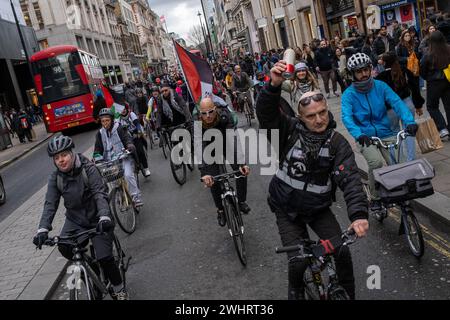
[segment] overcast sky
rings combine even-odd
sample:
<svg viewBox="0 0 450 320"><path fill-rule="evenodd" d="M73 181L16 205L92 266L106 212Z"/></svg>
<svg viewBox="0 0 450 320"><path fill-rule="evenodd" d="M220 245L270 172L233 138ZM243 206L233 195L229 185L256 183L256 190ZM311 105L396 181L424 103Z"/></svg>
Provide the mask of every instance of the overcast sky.
<svg viewBox="0 0 450 320"><path fill-rule="evenodd" d="M153 11L157 13L160 16L165 15L167 26L169 32L175 32L188 42L187 35L192 26L199 25L199 18L197 15L198 10L202 15L202 21L204 24L202 7L200 0L148 0L148 2Z"/></svg>

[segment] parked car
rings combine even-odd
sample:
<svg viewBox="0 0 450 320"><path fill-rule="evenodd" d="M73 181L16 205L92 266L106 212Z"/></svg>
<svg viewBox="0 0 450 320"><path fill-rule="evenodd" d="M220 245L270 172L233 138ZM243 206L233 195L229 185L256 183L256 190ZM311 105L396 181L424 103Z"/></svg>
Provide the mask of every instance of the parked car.
<svg viewBox="0 0 450 320"><path fill-rule="evenodd" d="M1 175L0 176L0 205L4 204L6 200L6 193L5 189Z"/></svg>

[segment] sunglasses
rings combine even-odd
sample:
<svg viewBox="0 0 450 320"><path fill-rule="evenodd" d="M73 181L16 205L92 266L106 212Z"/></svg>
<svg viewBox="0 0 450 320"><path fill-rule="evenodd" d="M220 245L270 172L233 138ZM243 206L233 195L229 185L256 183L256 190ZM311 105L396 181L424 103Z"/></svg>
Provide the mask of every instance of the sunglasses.
<svg viewBox="0 0 450 320"><path fill-rule="evenodd" d="M312 99L313 101L318 102L324 100L325 97L324 96L322 93L318 93L311 96L306 97L300 100L299 103L304 106L306 106L310 104Z"/></svg>
<svg viewBox="0 0 450 320"><path fill-rule="evenodd" d="M199 113L203 116L207 116L213 113L214 111L215 113L215 109L211 109L211 110L201 112Z"/></svg>

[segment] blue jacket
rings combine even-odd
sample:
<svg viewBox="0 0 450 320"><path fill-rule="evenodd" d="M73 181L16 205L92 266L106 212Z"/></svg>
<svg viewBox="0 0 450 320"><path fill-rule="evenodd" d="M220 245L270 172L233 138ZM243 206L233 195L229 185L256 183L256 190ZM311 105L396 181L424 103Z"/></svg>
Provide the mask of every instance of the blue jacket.
<svg viewBox="0 0 450 320"><path fill-rule="evenodd" d="M342 122L352 136L356 139L362 135L365 135L369 137L376 136L380 138L385 138L397 134L390 129L390 121L387 115L387 111L386 104L389 104L405 125L414 124L414 118L409 108L391 88L385 83L378 80L374 80L374 86L367 94L359 93L352 85L344 91L342 98Z"/></svg>

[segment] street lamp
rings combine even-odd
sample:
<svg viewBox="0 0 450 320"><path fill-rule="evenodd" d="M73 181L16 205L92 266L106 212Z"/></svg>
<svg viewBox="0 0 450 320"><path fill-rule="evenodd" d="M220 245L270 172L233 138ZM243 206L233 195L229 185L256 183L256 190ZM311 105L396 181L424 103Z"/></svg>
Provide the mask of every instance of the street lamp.
<svg viewBox="0 0 450 320"><path fill-rule="evenodd" d="M209 47L206 36L205 31L203 28L203 25L201 19L201 14L198 10L197 17L198 15L200 23L200 27L201 27L204 40L204 41L206 48L208 58L209 58L210 50L209 52Z"/></svg>

